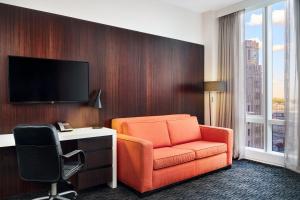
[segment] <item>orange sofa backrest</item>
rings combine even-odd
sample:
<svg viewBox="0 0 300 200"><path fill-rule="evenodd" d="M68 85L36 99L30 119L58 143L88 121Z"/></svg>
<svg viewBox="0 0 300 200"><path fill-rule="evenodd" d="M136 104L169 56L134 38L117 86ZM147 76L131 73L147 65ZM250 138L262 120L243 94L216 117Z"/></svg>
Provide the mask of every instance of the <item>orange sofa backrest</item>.
<svg viewBox="0 0 300 200"><path fill-rule="evenodd" d="M141 138L152 142L154 148L166 147L171 146L171 142L170 139L167 125L165 121L158 121L156 122L127 122L123 123L122 129L124 134L139 138Z"/></svg>
<svg viewBox="0 0 300 200"><path fill-rule="evenodd" d="M170 138L172 145L176 145L189 142L196 141L201 139L201 134L199 125L196 117L194 116L188 118L182 119L171 120L167 120L167 124Z"/></svg>
<svg viewBox="0 0 300 200"><path fill-rule="evenodd" d="M128 122L152 122L163 121L180 119L187 118L191 116L192 115L186 114L173 114L171 115L167 115L151 116L137 117L121 118L117 118L112 120L112 128L114 129L119 133L125 134L123 130L123 123Z"/></svg>

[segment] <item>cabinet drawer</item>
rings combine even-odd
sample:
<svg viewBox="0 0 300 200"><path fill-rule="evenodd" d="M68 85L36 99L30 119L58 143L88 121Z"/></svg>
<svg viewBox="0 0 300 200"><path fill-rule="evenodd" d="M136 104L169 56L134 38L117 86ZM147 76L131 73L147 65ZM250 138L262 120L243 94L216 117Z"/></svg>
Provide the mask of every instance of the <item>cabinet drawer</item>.
<svg viewBox="0 0 300 200"><path fill-rule="evenodd" d="M93 168L106 166L111 165L112 165L112 150L110 149L106 149L104 150L100 150L87 152L85 153L86 157L86 165L85 169L89 169Z"/></svg>
<svg viewBox="0 0 300 200"><path fill-rule="evenodd" d="M95 186L109 182L112 180L112 168L110 167L106 167L108 168L103 168L92 170L82 172L78 174L78 189L83 189Z"/></svg>
<svg viewBox="0 0 300 200"><path fill-rule="evenodd" d="M93 150L103 149L112 148L112 136L105 136L101 137L98 137L83 139L78 140L78 149L80 149L86 151L95 151Z"/></svg>

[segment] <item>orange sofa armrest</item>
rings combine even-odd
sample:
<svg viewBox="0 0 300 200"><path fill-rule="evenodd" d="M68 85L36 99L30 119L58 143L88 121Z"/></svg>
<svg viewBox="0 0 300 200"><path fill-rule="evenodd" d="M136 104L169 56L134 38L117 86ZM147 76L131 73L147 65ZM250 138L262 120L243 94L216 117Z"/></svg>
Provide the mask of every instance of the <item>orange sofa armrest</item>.
<svg viewBox="0 0 300 200"><path fill-rule="evenodd" d="M232 163L233 145L233 130L228 128L216 127L212 126L200 125L199 124L201 133L202 140L215 142L219 142L226 143L227 145L227 161L228 165L231 165Z"/></svg>
<svg viewBox="0 0 300 200"><path fill-rule="evenodd" d="M140 192L144 192L152 189L152 183L153 161L153 146L152 142L143 139L122 134L117 134L117 150L118 162L117 166L118 170L118 179L122 182L134 188Z"/></svg>

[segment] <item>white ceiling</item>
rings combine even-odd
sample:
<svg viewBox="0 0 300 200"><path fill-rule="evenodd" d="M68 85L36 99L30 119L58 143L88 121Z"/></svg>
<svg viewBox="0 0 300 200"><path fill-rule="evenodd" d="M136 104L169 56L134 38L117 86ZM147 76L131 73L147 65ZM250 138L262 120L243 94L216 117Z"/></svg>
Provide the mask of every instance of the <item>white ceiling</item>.
<svg viewBox="0 0 300 200"><path fill-rule="evenodd" d="M170 4L190 10L200 13L207 11L218 10L226 7L231 5L243 1L241 0L159 0Z"/></svg>

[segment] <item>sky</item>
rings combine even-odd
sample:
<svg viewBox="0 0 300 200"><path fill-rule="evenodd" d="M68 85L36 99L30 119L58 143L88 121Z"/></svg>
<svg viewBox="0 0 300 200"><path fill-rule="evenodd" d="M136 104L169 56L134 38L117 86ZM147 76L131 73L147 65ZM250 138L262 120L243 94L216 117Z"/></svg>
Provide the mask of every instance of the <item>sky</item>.
<svg viewBox="0 0 300 200"><path fill-rule="evenodd" d="M272 17L272 21L271 25L272 29L272 52L273 82L273 97L280 98L284 98L284 77L285 55L285 36L286 32L285 19L286 1L282 1L272 5L271 7ZM263 61L262 56L262 45L263 31L262 26L263 20L263 13L264 9L262 8L257 10L247 11L245 15L245 40L254 40L258 42L260 47L259 52L259 62L261 65Z"/></svg>

